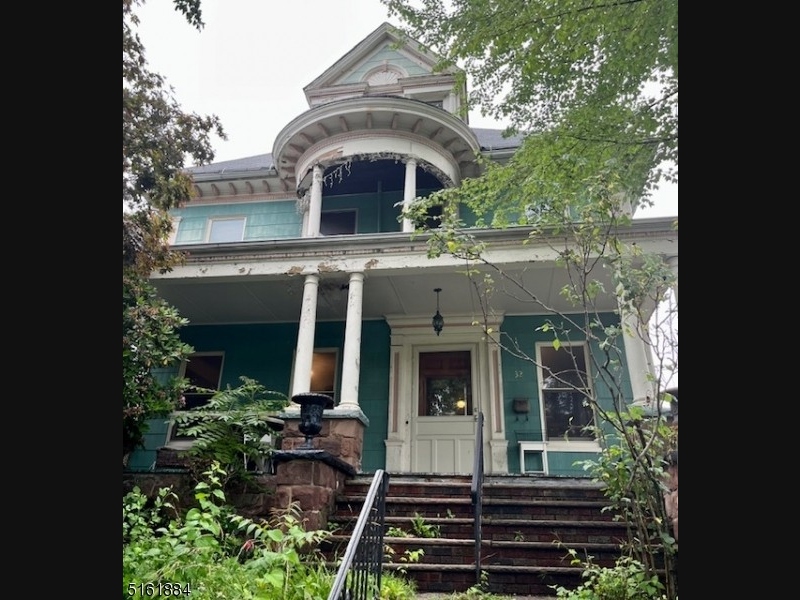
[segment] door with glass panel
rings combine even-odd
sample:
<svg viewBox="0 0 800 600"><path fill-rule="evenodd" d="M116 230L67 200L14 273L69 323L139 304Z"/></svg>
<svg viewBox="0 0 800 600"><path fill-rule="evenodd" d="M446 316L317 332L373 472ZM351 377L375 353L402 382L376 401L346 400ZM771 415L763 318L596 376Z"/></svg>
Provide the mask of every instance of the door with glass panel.
<svg viewBox="0 0 800 600"><path fill-rule="evenodd" d="M468 350L422 351L416 353L416 385L417 395L412 428L412 471L419 473L470 474L473 467L476 426L476 401L474 395L472 352Z"/></svg>

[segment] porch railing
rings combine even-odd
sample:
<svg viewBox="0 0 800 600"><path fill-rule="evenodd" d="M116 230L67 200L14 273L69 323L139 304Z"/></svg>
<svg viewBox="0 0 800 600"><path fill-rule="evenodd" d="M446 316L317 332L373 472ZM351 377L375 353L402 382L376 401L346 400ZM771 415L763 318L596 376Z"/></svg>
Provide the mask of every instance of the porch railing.
<svg viewBox="0 0 800 600"><path fill-rule="evenodd" d="M372 600L379 597L383 557L383 545L386 499L389 483L389 475L382 470L377 470L363 505L327 600Z"/></svg>
<svg viewBox="0 0 800 600"><path fill-rule="evenodd" d="M482 412L477 413L477 428L475 441L474 460L471 488L471 498L474 516L475 558L475 562L476 584L479 585L481 581L481 548L482 542L481 529L484 471L483 436L483 430L484 416Z"/></svg>

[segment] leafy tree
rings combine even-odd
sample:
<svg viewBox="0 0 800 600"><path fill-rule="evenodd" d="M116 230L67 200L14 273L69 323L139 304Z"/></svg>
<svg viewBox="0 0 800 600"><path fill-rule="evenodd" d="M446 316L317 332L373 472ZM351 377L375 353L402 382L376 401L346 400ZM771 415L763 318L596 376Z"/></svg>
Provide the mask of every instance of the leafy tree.
<svg viewBox="0 0 800 600"><path fill-rule="evenodd" d="M430 233L429 256L447 253L462 259L481 304L483 319L475 318L489 340L516 357L541 365L513 338L488 326L494 296L505 292L526 299L550 317L541 329L552 336L555 349L575 339L590 343L592 386L558 378L560 386L573 389L598 418L589 428L604 448L597 461L586 461L583 466L594 478L605 483L609 502L630 526L626 550L646 579L663 569L665 597L677 598L676 540L672 536L664 501L667 457L677 446L677 427L668 426L659 398L652 398L657 413L652 419L626 401L623 334L637 337L655 357L649 382L658 395L677 370L677 336L653 333L646 325L654 307L667 307L656 325L668 327L677 311L677 303L666 304L674 277L662 260L625 241L633 208L647 202L651 191L664 179L677 182L678 138L677 0L641 0L633 2L603 3L584 0L458 0L446 3L435 0L381 0L407 23L407 32L442 56L441 67L459 64L472 79L471 106L512 123L508 131L522 133L525 141L505 165L484 161L484 175L416 201L405 217L422 224L431 205L443 207L438 229L422 229ZM547 244L570 277L560 293L573 304L569 312L559 311L527 289L520 279L489 259L478 229L505 225L528 225L528 243ZM611 322L597 307L597 298L610 294L617 297L619 320ZM464 226L464 207L477 217L476 228Z"/></svg>
<svg viewBox="0 0 800 600"><path fill-rule="evenodd" d="M153 375L153 369L173 364L188 354L192 348L180 342L177 329L186 323L174 308L158 298L148 279L154 270L166 271L179 262L182 256L170 250L167 241L172 227L167 210L180 206L192 196L192 180L183 168L188 157L201 164L213 160L211 133L226 137L216 116L201 116L183 111L162 77L148 69L143 45L135 29L139 21L133 9L142 2L135 0L123 0L123 458L142 442L148 418L169 412L181 399L182 383L176 380L162 381ZM175 8L185 15L189 24L199 29L203 26L199 0L174 0Z"/></svg>
<svg viewBox="0 0 800 600"><path fill-rule="evenodd" d="M571 190L608 165L613 165L625 188L646 197L662 179L677 181L678 149L678 0L641 0L611 3L588 0L459 0L445 3L438 0L381 0L392 14L404 19L409 34L442 55L441 68L459 64L471 80L470 105L483 113L511 123L510 130L529 134L522 150L526 158L513 165L522 171L515 179L527 181L529 187L539 182L556 180Z"/></svg>

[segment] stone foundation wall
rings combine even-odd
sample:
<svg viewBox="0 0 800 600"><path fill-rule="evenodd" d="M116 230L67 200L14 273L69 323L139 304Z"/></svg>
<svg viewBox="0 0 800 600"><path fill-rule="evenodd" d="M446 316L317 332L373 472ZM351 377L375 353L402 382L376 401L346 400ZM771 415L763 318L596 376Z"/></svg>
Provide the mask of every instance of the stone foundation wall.
<svg viewBox="0 0 800 600"><path fill-rule="evenodd" d="M264 474L256 476L255 485L248 485L226 491L226 501L237 510L237 513L255 520L268 519L273 508L281 507L277 490L277 476ZM151 473L123 473L123 496L137 487L147 496L151 498L157 496L159 489L169 486L178 498L176 509L182 511L197 505L194 496L194 489L196 482L190 473L178 473L155 472Z"/></svg>
<svg viewBox="0 0 800 600"><path fill-rule="evenodd" d="M298 429L299 419L285 419L281 448L275 456L280 455L280 461L275 463L275 475L257 475L257 485L226 492L226 499L241 515L255 519L269 519L273 509L284 509L294 502L298 504L305 530L325 529L330 515L334 508L337 495L344 485L345 480L360 470L363 451L364 425L358 418L324 418L320 434L312 439L313 450L305 450L305 436ZM194 481L189 473L165 472L123 473L123 495L137 486L148 496L153 497L161 487L172 487L178 496L181 509L194 506ZM180 455L173 450L163 449L160 464L173 466L177 469L185 464Z"/></svg>

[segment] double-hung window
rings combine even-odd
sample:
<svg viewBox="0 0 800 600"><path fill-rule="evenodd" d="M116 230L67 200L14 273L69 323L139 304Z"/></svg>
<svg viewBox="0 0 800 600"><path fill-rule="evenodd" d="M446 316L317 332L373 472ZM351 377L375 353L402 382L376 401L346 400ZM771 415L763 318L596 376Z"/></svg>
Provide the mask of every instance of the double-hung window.
<svg viewBox="0 0 800 600"><path fill-rule="evenodd" d="M593 441L595 437L593 432L585 427L594 425L594 411L588 399L591 393L586 344L562 344L557 348L552 345L539 345L537 349L539 364L539 390L544 415L546 441Z"/></svg>

